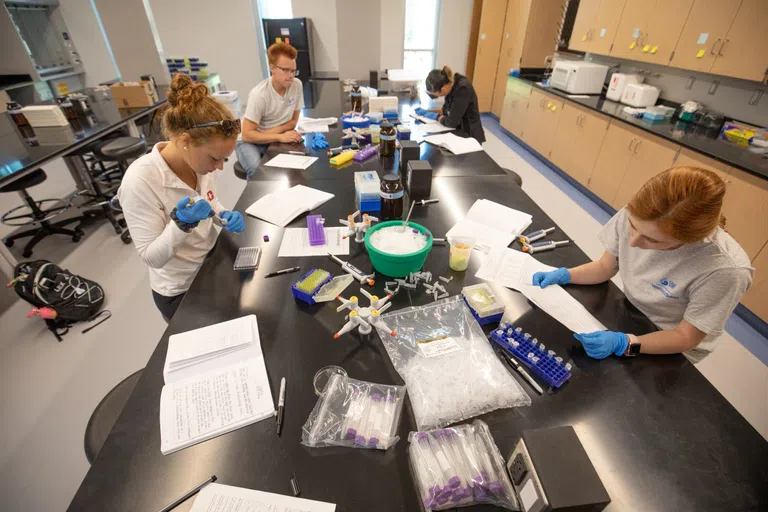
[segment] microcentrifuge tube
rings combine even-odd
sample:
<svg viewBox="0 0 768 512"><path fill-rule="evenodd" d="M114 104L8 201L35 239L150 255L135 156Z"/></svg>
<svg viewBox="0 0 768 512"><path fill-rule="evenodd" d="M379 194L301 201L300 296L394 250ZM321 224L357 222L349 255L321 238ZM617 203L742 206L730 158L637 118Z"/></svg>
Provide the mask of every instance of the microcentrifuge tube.
<svg viewBox="0 0 768 512"><path fill-rule="evenodd" d="M571 370L572 366L570 363L566 363L565 365L565 369L569 371Z"/></svg>
<svg viewBox="0 0 768 512"><path fill-rule="evenodd" d="M543 352L544 352L546 348L544 344L542 343L540 343L539 346L539 350Z"/></svg>
<svg viewBox="0 0 768 512"><path fill-rule="evenodd" d="M524 333L523 337L525 340L529 340L531 337L532 336L528 333Z"/></svg>
<svg viewBox="0 0 768 512"><path fill-rule="evenodd" d="M522 328L520 327L518 327L515 329L515 333L520 334L522 332Z"/></svg>
<svg viewBox="0 0 768 512"><path fill-rule="evenodd" d="M533 352L529 352L527 356L529 360L530 359L533 359L534 355L533 356Z"/></svg>
<svg viewBox="0 0 768 512"><path fill-rule="evenodd" d="M555 352L552 350L548 350L548 354L550 358L554 356Z"/></svg>
<svg viewBox="0 0 768 512"><path fill-rule="evenodd" d="M555 359L558 364L562 364L563 358L558 356Z"/></svg>
<svg viewBox="0 0 768 512"><path fill-rule="evenodd" d="M512 336L513 335L515 331L514 332L512 328L509 328L507 331L507 335L510 336Z"/></svg>
<svg viewBox="0 0 768 512"><path fill-rule="evenodd" d="M517 341L512 341L511 343L514 348L518 348L519 346L519 342Z"/></svg>
<svg viewBox="0 0 768 512"><path fill-rule="evenodd" d="M533 362L536 363L538 362L539 358L540 357L534 356L532 359Z"/></svg>

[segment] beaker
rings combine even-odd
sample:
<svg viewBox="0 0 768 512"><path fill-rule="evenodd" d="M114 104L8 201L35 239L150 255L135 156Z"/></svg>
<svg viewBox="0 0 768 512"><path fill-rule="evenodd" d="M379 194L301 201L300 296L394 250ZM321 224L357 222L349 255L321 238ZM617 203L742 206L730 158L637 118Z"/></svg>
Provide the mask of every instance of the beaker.
<svg viewBox="0 0 768 512"><path fill-rule="evenodd" d="M468 266L474 244L475 244L475 238L459 236L458 237L449 237L450 250L449 265L452 270L459 271L465 271Z"/></svg>

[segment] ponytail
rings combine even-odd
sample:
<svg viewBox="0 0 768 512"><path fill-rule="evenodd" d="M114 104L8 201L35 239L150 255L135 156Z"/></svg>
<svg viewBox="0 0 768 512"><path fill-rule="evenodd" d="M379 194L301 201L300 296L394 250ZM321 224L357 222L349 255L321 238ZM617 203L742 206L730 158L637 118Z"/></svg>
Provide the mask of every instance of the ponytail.
<svg viewBox="0 0 768 512"><path fill-rule="evenodd" d="M454 73L450 67L446 65L441 69L435 69L429 72L425 82L428 92L436 92L443 88L446 85L450 83L454 80Z"/></svg>
<svg viewBox="0 0 768 512"><path fill-rule="evenodd" d="M450 67L446 65L442 67L442 71L444 74L446 79L446 83L451 82L453 81L454 77L454 73Z"/></svg>

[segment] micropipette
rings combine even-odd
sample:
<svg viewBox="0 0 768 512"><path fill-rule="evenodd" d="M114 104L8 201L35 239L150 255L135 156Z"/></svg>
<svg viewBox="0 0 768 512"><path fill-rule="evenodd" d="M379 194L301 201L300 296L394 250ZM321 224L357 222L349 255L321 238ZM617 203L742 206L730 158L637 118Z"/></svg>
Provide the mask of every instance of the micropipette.
<svg viewBox="0 0 768 512"><path fill-rule="evenodd" d="M535 231L527 235L522 235L518 237L519 241L523 244L530 244L545 237L549 233L555 230L555 227L551 227L549 228Z"/></svg>
<svg viewBox="0 0 768 512"><path fill-rule="evenodd" d="M358 269L348 262L344 261L332 254L328 253L328 257L329 256L342 267L345 271L351 275L358 281L362 284L366 283L371 286L373 286L375 282L372 278L374 274L367 275Z"/></svg>
<svg viewBox="0 0 768 512"><path fill-rule="evenodd" d="M533 253L546 251L555 249L557 247L570 243L570 240L564 240L562 241L550 241L540 242L532 244L523 244L522 249L524 252Z"/></svg>

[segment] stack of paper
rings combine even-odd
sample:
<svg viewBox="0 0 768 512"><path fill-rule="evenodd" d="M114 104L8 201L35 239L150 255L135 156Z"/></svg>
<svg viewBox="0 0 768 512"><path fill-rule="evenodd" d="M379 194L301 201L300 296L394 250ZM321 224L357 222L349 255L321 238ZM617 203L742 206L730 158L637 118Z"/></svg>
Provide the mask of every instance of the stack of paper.
<svg viewBox="0 0 768 512"><path fill-rule="evenodd" d="M473 152L482 151L482 147L478 141L471 137L460 137L452 133L444 133L437 135L431 135L424 138L425 141L444 148L457 155Z"/></svg>
<svg viewBox="0 0 768 512"><path fill-rule="evenodd" d="M572 331L579 333L585 333L606 330L604 326L588 312L585 307L558 285L551 285L543 289L532 285L532 275L537 272L547 272L555 269L536 260L528 254L502 247L495 247L489 252L475 277L498 283L521 292L532 302Z"/></svg>
<svg viewBox="0 0 768 512"><path fill-rule="evenodd" d="M453 131L454 129L444 125L437 121L426 117L412 113L409 115L423 124L421 124L414 126L414 131L417 131L423 134L432 134Z"/></svg>
<svg viewBox="0 0 768 512"><path fill-rule="evenodd" d="M304 155L294 155L286 153L280 153L262 165L270 167L276 167L290 169L304 170L313 164L318 159L315 157Z"/></svg>
<svg viewBox="0 0 768 512"><path fill-rule="evenodd" d="M57 105L33 105L22 108L21 110L31 127L60 126L66 126L69 124L61 108Z"/></svg>
<svg viewBox="0 0 768 512"><path fill-rule="evenodd" d="M334 512L336 508L334 504L299 498L213 483L204 487L196 498L190 512Z"/></svg>
<svg viewBox="0 0 768 512"><path fill-rule="evenodd" d="M274 224L283 227L303 213L318 207L335 196L332 194L301 185L297 185L291 188L268 194L262 197L246 209L246 213Z"/></svg>
<svg viewBox="0 0 768 512"><path fill-rule="evenodd" d="M267 418L273 416L274 406L259 338L256 317L252 315L170 337L164 372L165 384L161 393L160 408L161 453L168 454Z"/></svg>
<svg viewBox="0 0 768 512"><path fill-rule="evenodd" d="M486 252L496 246L506 247L532 223L532 216L527 214L488 200L480 199L475 202L465 217L461 220L448 231L446 237L459 236L467 236L475 238L477 249Z"/></svg>
<svg viewBox="0 0 768 512"><path fill-rule="evenodd" d="M313 118L301 117L296 126L296 131L301 134L305 134L314 132L323 133L327 133L329 130L329 125L333 125L338 121L336 117L322 118Z"/></svg>

